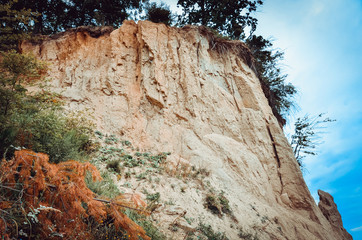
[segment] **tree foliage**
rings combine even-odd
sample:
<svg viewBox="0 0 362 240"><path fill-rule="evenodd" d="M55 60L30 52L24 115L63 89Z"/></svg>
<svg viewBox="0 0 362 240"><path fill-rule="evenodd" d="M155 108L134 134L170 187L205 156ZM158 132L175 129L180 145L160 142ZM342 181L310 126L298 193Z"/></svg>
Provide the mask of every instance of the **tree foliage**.
<svg viewBox="0 0 362 240"><path fill-rule="evenodd" d="M246 0L239 0L235 1L231 0L204 0L200 1L190 0L178 0L178 6L181 6L183 10L183 15L179 17L181 24L198 24L209 27L218 31L223 34L235 39L242 39L246 37L245 28L250 26L250 36L256 29L257 19L251 16L251 13L256 11L258 6L263 4L263 1L259 0L252 1Z"/></svg>
<svg viewBox="0 0 362 240"><path fill-rule="evenodd" d="M268 100L274 114L276 116L280 123L285 124L285 119L287 115L294 106L294 102L293 97L297 92L295 87L290 83L286 82L287 75L282 73L279 63L283 58L283 52L273 50L271 41L265 39L261 36L257 36L253 35L251 38L247 39L246 43L253 54L256 73L261 82L264 93Z"/></svg>
<svg viewBox="0 0 362 240"><path fill-rule="evenodd" d="M16 109L22 109L26 107L26 104L22 101L26 95L26 90L23 85L25 83L29 84L40 78L40 74L44 69L40 62L36 61L35 58L29 55L25 55L19 54L14 51L7 52L1 53L2 59L0 63L0 117L6 117L10 114Z"/></svg>
<svg viewBox="0 0 362 240"><path fill-rule="evenodd" d="M57 239L61 237L67 239L93 239L92 231L96 231L105 227L104 223L115 226L115 231L122 235L123 229L129 235L129 239L138 240L141 236L144 240L149 239L144 230L127 217L123 211L124 207L138 208L146 205L138 198L130 197L126 195L121 195L112 200L97 199L95 194L87 187L84 179L88 172L92 174L94 180L101 180L100 174L94 166L89 163L81 163L74 161L70 161L54 164L49 163L47 155L26 150L16 151L13 160L2 162L0 176L0 191L2 198L0 204L0 233L5 239L26 237L31 238ZM103 240L109 236L104 232Z"/></svg>
<svg viewBox="0 0 362 240"><path fill-rule="evenodd" d="M293 135L292 134L290 143L293 149L294 154L299 165L303 168L303 163L302 161L306 155L317 155L316 147L320 142L318 141L322 132L318 131L322 128L324 128L324 124L330 122L337 121L329 118L325 118L323 113L313 117L307 115L302 118L298 118L295 123L295 127Z"/></svg>
<svg viewBox="0 0 362 240"><path fill-rule="evenodd" d="M34 23L27 26L27 32L31 32L37 34L51 34L71 28L87 25L98 26L110 26L119 27L123 21L129 17L129 11L136 9L141 9L141 0L68 0L12 0L12 4L11 8L18 13L24 9L28 9L26 13L37 13L29 23ZM14 24L10 25L12 20L8 18L4 19L8 26L12 27ZM1 5L7 6L7 0L0 0ZM23 24L18 26L25 26Z"/></svg>
<svg viewBox="0 0 362 240"><path fill-rule="evenodd" d="M151 21L155 23L163 23L167 25L171 25L173 20L173 16L168 6L163 3L159 4L158 4L154 2L150 3L147 3L145 6L145 19Z"/></svg>
<svg viewBox="0 0 362 240"><path fill-rule="evenodd" d="M48 34L56 32L61 31L63 26L64 21L66 21L67 6L66 1L56 0L15 0L13 6L14 11L19 11L22 9L29 9L33 13L35 13L34 20L30 30L29 28L28 31L37 34ZM0 0L3 2L5 0Z"/></svg>
<svg viewBox="0 0 362 240"><path fill-rule="evenodd" d="M68 2L69 15L68 13L69 18L65 26L68 27L75 27L85 25L105 26L106 25L110 26L119 27L123 21L129 17L129 11L133 9L137 9L141 7L140 0L86 0L88 1L80 0L72 0Z"/></svg>
<svg viewBox="0 0 362 240"><path fill-rule="evenodd" d="M249 48L254 59L254 69L261 83L265 95L274 114L277 118L281 125L285 125L286 121L285 119L294 105L293 98L297 91L293 85L286 82L287 75L283 74L280 66L280 62L283 58L283 53L280 51L275 51L272 47L272 42L260 36L251 35L256 30L257 23L257 19L251 16L251 13L255 12L258 6L262 5L264 1L231 1L225 0L221 1L207 0L201 1L179 0L177 4L183 8L183 15L179 17L181 24L201 24L217 31L216 36L222 34L232 39L246 39L246 43ZM213 48L221 46L224 49L234 49L227 46L236 45L231 42L223 41L218 41L224 43L210 46ZM250 67L252 65L248 55L247 51L242 51L243 59ZM245 29L249 29L250 33L247 39ZM216 39L223 39L219 37Z"/></svg>
<svg viewBox="0 0 362 240"><path fill-rule="evenodd" d="M40 64L36 62L34 58L28 55L23 55L19 54L14 51L9 51L9 52L1 54L2 60L0 63L0 138L0 153L2 158L3 155L11 145L15 143L20 129L17 127L19 122L13 119L26 112L34 113L34 105L28 104L29 99L26 93L27 91L23 85L25 83L30 83L39 78L39 73L41 70Z"/></svg>
<svg viewBox="0 0 362 240"><path fill-rule="evenodd" d="M2 0L0 2L0 51L6 51L12 49L16 49L18 46L18 42L25 39L29 39L30 37L28 33L33 30L33 23L38 14L35 13L30 10L23 7L17 9L13 6L17 3L15 0L6 1Z"/></svg>
<svg viewBox="0 0 362 240"><path fill-rule="evenodd" d="M85 121L78 115L68 116L62 111L59 96L43 89L42 91L35 93L29 93L25 87L43 79L42 74L46 71L46 67L44 63L38 61L33 57L29 55L19 54L13 50L1 53L2 59L0 63L0 156L11 157L15 149L21 147L29 148L38 151L45 152L50 155L52 161L57 162L64 161L73 158L79 158L86 149L90 141L92 123Z"/></svg>

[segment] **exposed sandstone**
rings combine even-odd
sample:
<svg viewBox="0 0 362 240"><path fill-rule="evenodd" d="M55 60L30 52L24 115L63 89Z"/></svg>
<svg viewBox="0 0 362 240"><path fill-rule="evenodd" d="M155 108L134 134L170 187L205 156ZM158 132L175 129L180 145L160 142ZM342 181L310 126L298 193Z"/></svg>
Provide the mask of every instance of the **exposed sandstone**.
<svg viewBox="0 0 362 240"><path fill-rule="evenodd" d="M201 34L197 27L190 27L183 29L173 28L145 21L137 24L132 21L125 21L120 28L110 33L94 38L84 31L74 31L54 39L47 40L38 45L22 44L23 51L32 51L42 59L51 62L51 85L53 90L62 93L67 100L70 109L79 110L88 108L94 112L98 128L105 132L112 133L130 141L141 149L149 149L172 152L169 162L185 161L191 165L204 167L211 171L209 182L216 190L225 192L236 219L220 218L207 211L202 204L203 197L193 190L181 195L166 186L162 194L174 198L177 206L185 210L195 218L200 217L215 228L225 232L230 239L238 239L238 233L233 224L258 234L260 239L344 239L344 236L331 225L316 205L310 194L285 136L270 108L256 76L239 55L230 51L223 54L214 51L208 39ZM159 220L167 222L166 213L160 212ZM172 236L177 239L184 239L184 234L179 233ZM159 227L167 228L165 223Z"/></svg>
<svg viewBox="0 0 362 240"><path fill-rule="evenodd" d="M339 212L332 196L328 193L321 190L318 190L318 194L320 199L318 206L323 214L326 218L331 224L335 230L335 231L340 233L341 236L343 236L343 239L352 239L352 236L344 229L341 216Z"/></svg>

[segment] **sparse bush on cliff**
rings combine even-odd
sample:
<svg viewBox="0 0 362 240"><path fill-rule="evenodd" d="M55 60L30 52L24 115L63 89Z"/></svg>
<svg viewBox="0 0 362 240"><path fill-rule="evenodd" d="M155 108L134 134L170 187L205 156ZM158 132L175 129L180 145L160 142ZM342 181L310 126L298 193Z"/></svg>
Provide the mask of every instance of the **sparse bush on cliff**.
<svg viewBox="0 0 362 240"><path fill-rule="evenodd" d="M205 207L209 209L211 212L220 216L222 216L223 213L230 214L231 216L232 212L231 209L229 205L229 200L224 196L224 192L219 192L221 193L217 194L216 193L212 191L206 195L205 202Z"/></svg>
<svg viewBox="0 0 362 240"><path fill-rule="evenodd" d="M168 6L163 3L159 4L158 4L154 2L150 3L147 3L145 6L145 12L146 12L145 16L145 20L147 20L151 21L155 23L163 23L167 25L171 25L173 21L173 15Z"/></svg>
<svg viewBox="0 0 362 240"><path fill-rule="evenodd" d="M228 240L230 239L226 237L225 233L217 232L214 231L210 225L206 225L202 223L200 223L197 229L200 233L208 239L217 240Z"/></svg>
<svg viewBox="0 0 362 240"><path fill-rule="evenodd" d="M294 106L294 97L297 92L296 88L290 83L286 82L287 75L282 73L279 63L283 58L283 52L273 50L271 41L263 38L262 36L255 36L255 35L245 41L251 51L254 59L254 63L256 73L261 83L263 91L274 114L278 120L284 126L286 122L286 118Z"/></svg>
<svg viewBox="0 0 362 240"><path fill-rule="evenodd" d="M295 127L293 135L291 136L290 143L293 149L294 154L299 165L303 169L303 159L308 155L317 155L316 147L319 143L320 136L323 132L319 131L320 129L325 128L324 124L329 122L333 122L337 120L327 118L329 117L324 118L324 113L317 116L311 116L307 115L302 118L298 118L294 125Z"/></svg>

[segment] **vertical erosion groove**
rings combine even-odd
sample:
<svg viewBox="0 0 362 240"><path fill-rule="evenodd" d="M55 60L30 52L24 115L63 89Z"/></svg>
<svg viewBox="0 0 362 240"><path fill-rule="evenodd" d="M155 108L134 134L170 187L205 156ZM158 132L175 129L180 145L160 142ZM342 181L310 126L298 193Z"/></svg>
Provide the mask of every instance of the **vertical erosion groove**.
<svg viewBox="0 0 362 240"><path fill-rule="evenodd" d="M268 133L270 137L272 144L274 153L278 164L278 168L280 168L280 161L277 151L276 147L275 142L271 133L270 126L269 128L268 122L266 125Z"/></svg>
<svg viewBox="0 0 362 240"><path fill-rule="evenodd" d="M268 122L266 120L266 126L270 139L272 143L272 145L275 157L277 161L278 167L278 175L281 185L281 194L283 193L284 189L284 185L282 180L282 176L280 172L280 166L281 166L279 157L277 151L274 139L271 132Z"/></svg>

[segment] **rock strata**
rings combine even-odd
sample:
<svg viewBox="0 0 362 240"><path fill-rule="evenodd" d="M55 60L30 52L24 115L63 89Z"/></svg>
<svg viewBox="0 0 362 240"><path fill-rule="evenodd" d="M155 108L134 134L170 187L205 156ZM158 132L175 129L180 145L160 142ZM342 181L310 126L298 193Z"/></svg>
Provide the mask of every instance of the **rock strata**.
<svg viewBox="0 0 362 240"><path fill-rule="evenodd" d="M318 206L321 211L326 218L331 224L335 230L335 231L340 232L340 235L343 236L343 239L350 240L352 239L352 236L344 229L341 216L339 212L332 196L328 193L321 190L318 190L318 194L320 199Z"/></svg>
<svg viewBox="0 0 362 240"><path fill-rule="evenodd" d="M247 59L239 55L244 51L235 51L231 48L218 47L197 27L175 28L146 21L125 21L119 29L92 37L87 31L72 31L38 44L22 43L22 51L34 53L43 60L50 62L50 83L53 90L62 94L67 101L69 109L76 110L88 109L92 111L99 130L116 135L132 142L136 149L173 153L167 159L169 166L190 165L210 172L209 176L192 187L186 183L180 183L183 187L182 193L175 188L176 182L162 183L163 187L158 190L165 199L172 199L176 207L182 208L193 227L198 221L202 221L221 232L225 232L229 239L239 239L241 229L246 229L260 239L293 239L320 240L345 239L343 234L325 218L311 196L289 144L264 95L259 81L248 65ZM223 193L228 200L233 217L213 215L203 204L205 197L198 188ZM161 227L168 231L168 213L162 211L156 216ZM185 234L180 231L171 234L172 239L185 239Z"/></svg>

